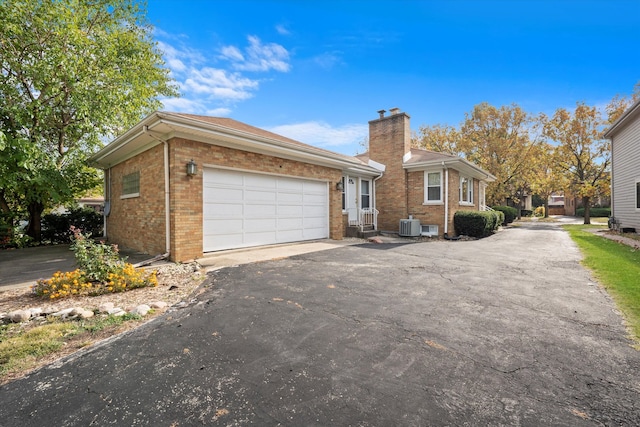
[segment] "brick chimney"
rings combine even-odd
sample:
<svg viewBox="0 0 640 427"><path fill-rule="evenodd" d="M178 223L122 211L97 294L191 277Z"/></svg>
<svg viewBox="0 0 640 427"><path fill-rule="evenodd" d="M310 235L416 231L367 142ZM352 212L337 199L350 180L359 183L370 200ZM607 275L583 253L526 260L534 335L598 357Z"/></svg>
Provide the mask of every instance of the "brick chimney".
<svg viewBox="0 0 640 427"><path fill-rule="evenodd" d="M382 178L376 182L376 207L380 212L378 219L378 229L393 231L398 229L400 219L408 217L407 204L407 174L403 167L403 157L410 152L411 146L410 116L396 108L392 108L389 115L385 117L385 110L378 111L379 118L369 122L369 156L371 160L385 165L386 169Z"/></svg>

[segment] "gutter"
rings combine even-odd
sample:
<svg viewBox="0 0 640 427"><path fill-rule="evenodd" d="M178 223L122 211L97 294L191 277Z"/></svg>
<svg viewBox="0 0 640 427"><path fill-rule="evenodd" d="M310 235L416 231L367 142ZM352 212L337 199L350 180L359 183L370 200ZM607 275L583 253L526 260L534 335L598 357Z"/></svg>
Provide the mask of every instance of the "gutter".
<svg viewBox="0 0 640 427"><path fill-rule="evenodd" d="M163 140L153 134L149 129L148 125L143 125L143 132L147 134L157 141L161 142L164 147L163 153L164 167L165 201L165 254L162 255L163 258L167 258L171 251L171 247L170 232L171 228L170 219L170 193L169 170L169 154L168 141Z"/></svg>

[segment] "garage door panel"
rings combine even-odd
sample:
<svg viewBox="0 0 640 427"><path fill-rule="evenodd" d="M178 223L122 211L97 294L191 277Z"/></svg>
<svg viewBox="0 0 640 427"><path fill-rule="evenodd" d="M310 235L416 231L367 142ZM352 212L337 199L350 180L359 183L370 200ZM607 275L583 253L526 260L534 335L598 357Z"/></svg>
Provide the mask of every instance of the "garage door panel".
<svg viewBox="0 0 640 427"><path fill-rule="evenodd" d="M294 192L301 193L304 189L304 181L298 180L299 179L287 178L283 177L278 179L278 190L288 190Z"/></svg>
<svg viewBox="0 0 640 427"><path fill-rule="evenodd" d="M296 241L305 240L304 233L302 229L296 229L294 230L283 230L278 232L279 243L292 242Z"/></svg>
<svg viewBox="0 0 640 427"><path fill-rule="evenodd" d="M276 230L277 220L274 218L269 219L262 218L258 219L244 219L244 232L254 233L253 232Z"/></svg>
<svg viewBox="0 0 640 427"><path fill-rule="evenodd" d="M325 182L244 172L204 168L203 185L203 219L204 237L203 248L205 252L219 250L323 238L328 237L328 186Z"/></svg>
<svg viewBox="0 0 640 427"><path fill-rule="evenodd" d="M277 221L277 231L292 230L296 229L300 230L304 227L304 220L301 218L279 218Z"/></svg>
<svg viewBox="0 0 640 427"><path fill-rule="evenodd" d="M299 218L303 216L303 210L304 212L303 206L297 205L278 205L277 212L278 216L287 217L299 217Z"/></svg>
<svg viewBox="0 0 640 427"><path fill-rule="evenodd" d="M214 204L208 203L204 205L203 212L205 219L210 218L228 218L233 219L242 217L243 213L243 205L235 204L228 204L222 203Z"/></svg>
<svg viewBox="0 0 640 427"><path fill-rule="evenodd" d="M313 204L324 205L326 202L326 194L306 193L305 192L303 202L306 204Z"/></svg>
<svg viewBox="0 0 640 427"><path fill-rule="evenodd" d="M270 189L274 190L277 189L277 178L272 176L253 174L244 174L244 186L247 188L253 188Z"/></svg>
<svg viewBox="0 0 640 427"><path fill-rule="evenodd" d="M206 169L207 177L207 182L214 182L218 185L231 185L240 186L240 187L244 185L244 174L240 172L226 170L210 169Z"/></svg>
<svg viewBox="0 0 640 427"><path fill-rule="evenodd" d="M272 191L263 191L265 190L260 191L251 189L252 190L245 190L244 197L244 201L271 201L275 202L277 198L277 194Z"/></svg>
<svg viewBox="0 0 640 427"><path fill-rule="evenodd" d="M253 218L272 217L276 217L277 213L277 206L272 204L252 203L248 203L244 205L245 211L244 218Z"/></svg>
<svg viewBox="0 0 640 427"><path fill-rule="evenodd" d="M285 203L289 202L290 203L301 203L305 200L302 193L297 193L283 192L279 191L277 195L277 200L280 202Z"/></svg>

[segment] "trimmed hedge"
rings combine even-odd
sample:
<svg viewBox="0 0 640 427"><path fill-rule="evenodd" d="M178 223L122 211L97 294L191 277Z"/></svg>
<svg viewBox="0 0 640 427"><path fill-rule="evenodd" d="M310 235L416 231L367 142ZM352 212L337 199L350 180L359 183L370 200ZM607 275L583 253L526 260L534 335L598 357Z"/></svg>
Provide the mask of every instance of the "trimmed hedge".
<svg viewBox="0 0 640 427"><path fill-rule="evenodd" d="M90 208L71 209L68 213L62 214L48 214L43 216L42 221L42 240L54 243L69 243L72 235L70 228L72 226L81 229L83 233L91 235L95 237L102 236L103 232L103 215Z"/></svg>
<svg viewBox="0 0 640 427"><path fill-rule="evenodd" d="M499 227L501 218L498 212L484 211L457 211L454 215L454 226L457 235L463 235L478 238L489 236L495 230Z"/></svg>
<svg viewBox="0 0 640 427"><path fill-rule="evenodd" d="M492 208L496 211L500 211L504 213L505 218L503 224L504 225L506 225L513 222L516 218L518 214L517 209L507 206L493 206Z"/></svg>
<svg viewBox="0 0 640 427"><path fill-rule="evenodd" d="M610 217L611 215L611 208L603 208L591 207L590 210L590 217ZM582 207L576 209L576 216L583 217L584 217L584 208Z"/></svg>

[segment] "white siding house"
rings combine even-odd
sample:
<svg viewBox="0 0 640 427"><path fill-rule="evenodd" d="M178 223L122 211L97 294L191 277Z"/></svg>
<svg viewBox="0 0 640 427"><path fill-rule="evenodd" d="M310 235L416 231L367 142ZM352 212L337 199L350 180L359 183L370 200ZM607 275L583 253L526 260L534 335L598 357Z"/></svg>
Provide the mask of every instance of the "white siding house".
<svg viewBox="0 0 640 427"><path fill-rule="evenodd" d="M605 132L604 136L611 141L611 174L612 216L618 220L621 228L635 228L636 232L640 232L640 100L638 100Z"/></svg>

